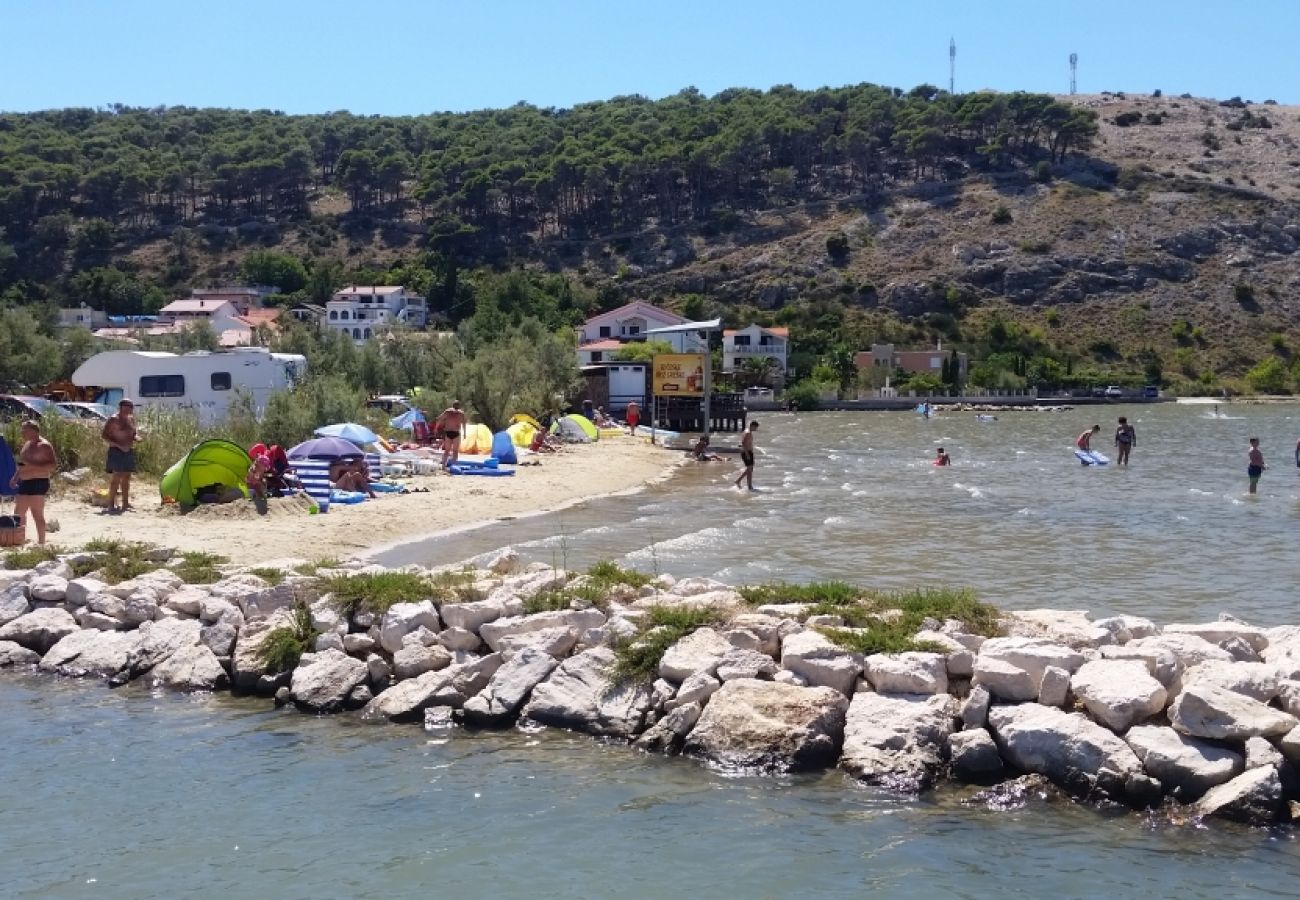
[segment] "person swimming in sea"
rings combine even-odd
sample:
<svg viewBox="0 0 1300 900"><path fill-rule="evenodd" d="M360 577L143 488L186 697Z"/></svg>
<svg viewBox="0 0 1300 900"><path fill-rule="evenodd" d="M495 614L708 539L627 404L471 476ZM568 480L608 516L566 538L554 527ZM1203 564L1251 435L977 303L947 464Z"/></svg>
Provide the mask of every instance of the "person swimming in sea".
<svg viewBox="0 0 1300 900"><path fill-rule="evenodd" d="M932 465L937 466L951 466L952 462L950 456L945 451L943 447L936 448L936 455Z"/></svg>

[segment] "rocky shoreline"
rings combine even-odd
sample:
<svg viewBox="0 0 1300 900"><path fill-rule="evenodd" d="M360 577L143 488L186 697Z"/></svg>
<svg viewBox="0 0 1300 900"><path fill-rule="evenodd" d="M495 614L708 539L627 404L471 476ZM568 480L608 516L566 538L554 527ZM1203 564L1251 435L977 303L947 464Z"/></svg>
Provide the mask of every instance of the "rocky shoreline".
<svg viewBox="0 0 1300 900"><path fill-rule="evenodd" d="M355 562L328 569L286 564L275 577L227 567L204 584L187 584L174 570L170 551L154 550L149 557L157 567L112 585L96 575L94 553L71 554L24 570L0 569L0 668L170 688L264 695L314 714L349 713L367 720L494 728L536 723L627 742L639 751L690 756L727 769L771 774L837 767L861 782L912 795L951 780L988 785L1043 777L1079 800L1167 810L1176 822L1220 818L1256 825L1282 824L1300 811L1300 626L1258 628L1234 619L1162 627L1134 615L1092 619L1082 612L1039 610L1004 613L996 637L973 634L959 620L927 621L917 636L927 650L861 655L834 642L827 631L843 624L803 603L750 603L731 586L704 579L661 576L635 586L523 563L507 549L478 568L393 572ZM429 595L372 609L365 597L345 603L328 589L394 575L418 578ZM665 644L648 678L620 675L620 651L658 640ZM671 614L701 615L693 628L673 633L655 621ZM272 648L295 639L309 643L286 657Z"/></svg>

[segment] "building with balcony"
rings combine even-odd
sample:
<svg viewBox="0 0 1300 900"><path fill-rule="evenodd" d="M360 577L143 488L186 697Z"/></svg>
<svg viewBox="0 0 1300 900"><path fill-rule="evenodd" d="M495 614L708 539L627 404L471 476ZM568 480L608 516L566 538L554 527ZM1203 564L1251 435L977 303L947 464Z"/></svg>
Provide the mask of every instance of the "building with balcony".
<svg viewBox="0 0 1300 900"><path fill-rule="evenodd" d="M643 341L650 339L665 341L673 346L675 352L707 352L707 338L701 333L690 331L653 335L651 331L689 324L688 320L676 314L641 301L634 302L588 319L579 330L578 362L581 367L610 361L624 344Z"/></svg>
<svg viewBox="0 0 1300 900"><path fill-rule="evenodd" d="M945 351L940 343L934 349L902 351L898 350L891 344L873 344L870 351L861 351L855 354L854 363L859 371L871 368L883 370L890 375L899 370L908 373L928 373L938 377L942 374L945 360L956 360L958 368L956 374L958 381L965 382L968 370L968 356L965 352Z"/></svg>
<svg viewBox="0 0 1300 900"><path fill-rule="evenodd" d="M747 359L771 359L771 375L783 380L788 371L789 339L788 327L765 327L752 324L746 328L733 330L723 330L723 371L730 373L742 371L747 368Z"/></svg>
<svg viewBox="0 0 1300 900"><path fill-rule="evenodd" d="M322 327L339 331L360 344L395 326L403 326L422 329L427 325L427 306L425 298L408 292L403 286L353 286L342 287L325 305L325 314L321 321Z"/></svg>

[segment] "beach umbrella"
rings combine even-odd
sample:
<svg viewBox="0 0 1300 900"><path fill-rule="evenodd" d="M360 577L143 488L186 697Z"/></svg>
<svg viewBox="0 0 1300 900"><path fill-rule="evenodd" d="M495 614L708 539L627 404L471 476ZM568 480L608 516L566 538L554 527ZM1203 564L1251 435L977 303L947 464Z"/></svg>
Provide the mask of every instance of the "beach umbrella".
<svg viewBox="0 0 1300 900"><path fill-rule="evenodd" d="M352 423L338 423L331 425L324 426L315 430L314 434L320 437L327 437L340 438L358 445L377 442L379 436L363 425Z"/></svg>
<svg viewBox="0 0 1300 900"><path fill-rule="evenodd" d="M327 459L354 458L363 456L361 449L351 442L337 437L322 437L309 440L299 444L290 449L287 454L290 459Z"/></svg>
<svg viewBox="0 0 1300 900"><path fill-rule="evenodd" d="M419 410L414 408L408 410L400 415L391 419L389 423L392 428L412 430L415 423L427 421L423 413Z"/></svg>

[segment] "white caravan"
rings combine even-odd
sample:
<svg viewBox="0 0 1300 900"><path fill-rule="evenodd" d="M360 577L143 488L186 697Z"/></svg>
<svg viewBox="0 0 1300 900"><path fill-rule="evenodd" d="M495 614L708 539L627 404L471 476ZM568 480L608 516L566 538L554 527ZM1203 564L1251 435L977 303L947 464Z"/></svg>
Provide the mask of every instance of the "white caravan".
<svg viewBox="0 0 1300 900"><path fill-rule="evenodd" d="M179 355L168 352L140 351L109 351L92 356L73 373L71 380L76 386L100 389L96 400L114 407L124 395L134 400L138 407L194 410L204 425L223 420L237 391L247 392L257 410L264 409L272 393L290 388L305 375L306 359L301 355L272 353L264 348L238 348L228 352L195 352Z"/></svg>

